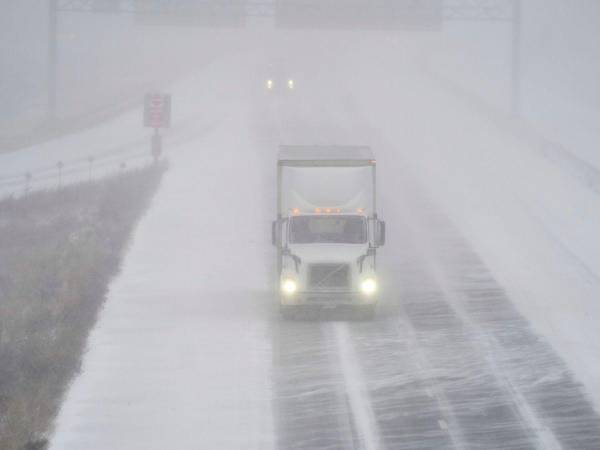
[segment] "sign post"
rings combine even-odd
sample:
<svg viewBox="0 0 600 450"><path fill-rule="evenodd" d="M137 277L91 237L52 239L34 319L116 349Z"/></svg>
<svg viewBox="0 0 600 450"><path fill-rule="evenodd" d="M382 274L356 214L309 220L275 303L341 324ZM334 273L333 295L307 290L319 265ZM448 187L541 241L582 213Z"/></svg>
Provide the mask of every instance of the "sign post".
<svg viewBox="0 0 600 450"><path fill-rule="evenodd" d="M145 95L144 104L144 127L154 128L154 133L151 139L151 153L156 163L162 153L162 137L159 132L160 128L166 128L170 127L171 117L171 95L162 93L149 93Z"/></svg>

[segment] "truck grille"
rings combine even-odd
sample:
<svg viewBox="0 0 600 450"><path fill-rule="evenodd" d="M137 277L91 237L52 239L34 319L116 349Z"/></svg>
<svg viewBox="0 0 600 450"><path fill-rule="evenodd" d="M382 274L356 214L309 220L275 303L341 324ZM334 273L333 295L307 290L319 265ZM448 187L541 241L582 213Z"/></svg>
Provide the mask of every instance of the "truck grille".
<svg viewBox="0 0 600 450"><path fill-rule="evenodd" d="M309 266L308 277L308 284L310 289L319 290L348 290L350 287L350 268L348 264L313 264Z"/></svg>

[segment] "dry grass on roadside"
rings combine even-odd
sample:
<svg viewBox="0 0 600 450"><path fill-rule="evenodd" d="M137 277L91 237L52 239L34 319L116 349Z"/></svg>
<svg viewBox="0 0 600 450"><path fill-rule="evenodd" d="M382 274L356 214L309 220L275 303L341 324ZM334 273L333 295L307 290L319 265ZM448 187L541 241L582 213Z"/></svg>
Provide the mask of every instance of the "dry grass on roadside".
<svg viewBox="0 0 600 450"><path fill-rule="evenodd" d="M118 272L123 253L134 226L144 211L158 186L166 166L160 164L95 182L68 187L61 190L36 193L20 198L0 201L0 448L5 450L43 449L45 436L57 412L66 387L79 368L86 339L104 300L110 279Z"/></svg>

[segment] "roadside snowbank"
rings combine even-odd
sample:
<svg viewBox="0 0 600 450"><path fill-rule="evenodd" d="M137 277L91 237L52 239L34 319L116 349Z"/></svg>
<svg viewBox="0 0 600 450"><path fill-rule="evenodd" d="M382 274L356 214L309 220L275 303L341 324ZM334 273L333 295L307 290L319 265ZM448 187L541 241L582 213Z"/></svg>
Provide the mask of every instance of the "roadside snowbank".
<svg viewBox="0 0 600 450"><path fill-rule="evenodd" d="M217 65L179 84L174 91L178 117L175 123L193 120L196 133L188 135L172 148L171 166L151 209L140 225L120 276L112 286L105 308L91 337L82 373L69 392L58 420L52 448L142 449L189 448L266 449L273 447L269 385L271 355L267 324L270 309L265 289L269 284L269 266L252 263L258 255L270 250L267 231L271 203L268 195L256 196L263 188L265 166L262 155L253 146L245 109L236 102L245 95L244 87L233 83L245 58L240 56L241 63L225 58ZM220 120L212 126L204 126L202 118L210 115Z"/></svg>

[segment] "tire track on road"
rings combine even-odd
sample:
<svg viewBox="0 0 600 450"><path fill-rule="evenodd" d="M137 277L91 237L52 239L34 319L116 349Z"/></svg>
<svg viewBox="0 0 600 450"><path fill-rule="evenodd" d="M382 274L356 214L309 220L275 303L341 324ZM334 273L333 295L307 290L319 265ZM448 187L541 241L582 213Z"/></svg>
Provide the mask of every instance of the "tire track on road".
<svg viewBox="0 0 600 450"><path fill-rule="evenodd" d="M274 421L277 433L277 448L285 450L332 449L338 450L354 449L354 435L352 419L348 406L342 375L340 371L337 345L331 332L327 327L331 325L324 322L284 321L275 315L273 325L273 349L274 353L273 370L273 409L275 416Z"/></svg>
<svg viewBox="0 0 600 450"><path fill-rule="evenodd" d="M399 326L398 309L386 302L376 321L349 324L351 337L364 378L365 388L369 395L371 407L380 435L380 441L385 448L402 450L455 448L452 438L445 426L448 421L440 402L431 388L427 374L419 360L419 352L407 326Z"/></svg>
<svg viewBox="0 0 600 450"><path fill-rule="evenodd" d="M414 225L411 241L420 248L424 265L428 267L433 284L438 285L446 297L445 301L470 332L476 344L476 349L493 369L497 381L507 393L512 396L515 410L535 437L537 448L550 449L591 449L600 447L600 419L566 365L545 340L536 335L526 319L519 313L502 287L498 284L477 254L470 247L447 217L419 193L412 192L407 203L418 218Z"/></svg>
<svg viewBox="0 0 600 450"><path fill-rule="evenodd" d="M375 419L363 373L357 358L349 333L348 324L338 322L333 324L333 330L338 351L341 371L355 431L355 445L357 449L368 450L383 450L377 424Z"/></svg>

